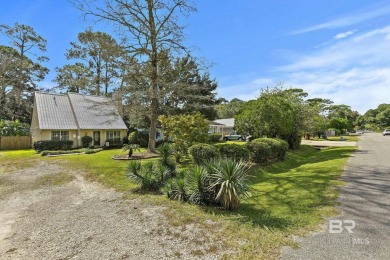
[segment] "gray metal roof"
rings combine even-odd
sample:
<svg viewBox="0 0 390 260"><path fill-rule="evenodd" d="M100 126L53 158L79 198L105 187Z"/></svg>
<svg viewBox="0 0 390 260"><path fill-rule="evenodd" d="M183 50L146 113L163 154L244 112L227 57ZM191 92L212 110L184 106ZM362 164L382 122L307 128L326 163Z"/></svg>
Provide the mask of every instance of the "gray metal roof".
<svg viewBox="0 0 390 260"><path fill-rule="evenodd" d="M77 124L75 120L69 100L66 95L51 94L35 92L35 102L37 110L38 120L40 129L70 130L77 129Z"/></svg>
<svg viewBox="0 0 390 260"><path fill-rule="evenodd" d="M73 108L74 113L77 121L79 125L80 129L128 129L119 114L117 108L114 104L111 99L106 97L100 96L90 96L73 93L68 93L69 99Z"/></svg>
<svg viewBox="0 0 390 260"><path fill-rule="evenodd" d="M39 129L61 129L65 130L78 129L101 129L114 130L127 129L127 128L119 114L116 107L110 98L99 96L89 96L73 93L69 93L65 95L51 94L35 92L35 96L39 125Z"/></svg>
<svg viewBox="0 0 390 260"><path fill-rule="evenodd" d="M222 119L214 120L213 122L224 125L227 127L234 127L234 120L235 122L234 118L230 118L226 119Z"/></svg>

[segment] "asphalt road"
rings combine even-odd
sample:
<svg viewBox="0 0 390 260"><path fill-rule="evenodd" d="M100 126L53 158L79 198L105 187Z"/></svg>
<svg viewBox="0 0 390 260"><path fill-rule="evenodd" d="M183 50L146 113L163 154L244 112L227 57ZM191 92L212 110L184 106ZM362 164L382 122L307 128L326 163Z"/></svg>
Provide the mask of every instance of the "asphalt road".
<svg viewBox="0 0 390 260"><path fill-rule="evenodd" d="M359 149L349 160L342 179L349 184L341 189L340 200L340 205L341 215L330 219L326 219L326 227L320 232L298 240L300 243L300 248L295 250L287 247L283 252L282 259L384 259L390 259L390 136L384 136L374 133L371 133L363 135L358 143Z"/></svg>

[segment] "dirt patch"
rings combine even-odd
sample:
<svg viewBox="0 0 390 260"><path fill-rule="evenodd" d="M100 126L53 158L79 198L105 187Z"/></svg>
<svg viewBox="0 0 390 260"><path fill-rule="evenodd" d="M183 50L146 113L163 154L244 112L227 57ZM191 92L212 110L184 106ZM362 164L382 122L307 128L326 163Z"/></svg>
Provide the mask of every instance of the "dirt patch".
<svg viewBox="0 0 390 260"><path fill-rule="evenodd" d="M86 259L195 259L203 258L218 259L225 251L219 241L212 241L210 230L206 230L196 224L186 225L184 229L180 227L172 227L164 214L166 207L145 205L140 200L125 200L120 193L97 184L89 182L84 179L84 172L66 169L52 161L39 161L36 165L23 169L19 169L11 173L7 172L1 175L0 188L6 187L7 192L4 196L0 196L0 255L7 259L69 259L73 258Z"/></svg>

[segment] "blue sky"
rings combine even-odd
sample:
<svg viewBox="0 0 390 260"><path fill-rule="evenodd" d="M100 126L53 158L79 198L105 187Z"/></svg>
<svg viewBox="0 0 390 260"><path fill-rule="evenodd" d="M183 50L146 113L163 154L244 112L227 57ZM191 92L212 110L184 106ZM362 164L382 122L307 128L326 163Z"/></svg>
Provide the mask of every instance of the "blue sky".
<svg viewBox="0 0 390 260"><path fill-rule="evenodd" d="M196 55L203 58L212 66L210 70L211 74L219 83L218 95L228 99L236 97L246 100L257 98L262 88L284 82L285 87L303 88L312 97L329 98L339 104L347 104L361 113L382 103L390 103L390 1L357 0L329 1L247 0L236 1L228 0L196 0L198 12L190 15L183 23L188 25L186 31L186 45L192 47ZM4 2L0 11L0 24L24 23L31 26L48 41L48 50L46 54L51 60L46 64L52 71L40 86L49 87L55 85L51 81L55 76L54 67L67 64L64 54L70 42L76 40L77 34L92 24L83 21L81 13L65 0L20 0ZM7 44L6 40L0 36L0 44ZM99 30L109 29L100 24Z"/></svg>

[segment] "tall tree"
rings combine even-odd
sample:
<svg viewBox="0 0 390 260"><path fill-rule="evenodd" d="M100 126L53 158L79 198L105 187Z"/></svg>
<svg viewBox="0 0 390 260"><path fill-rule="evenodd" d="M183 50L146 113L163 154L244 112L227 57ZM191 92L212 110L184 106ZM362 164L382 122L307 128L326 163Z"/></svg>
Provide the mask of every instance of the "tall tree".
<svg viewBox="0 0 390 260"><path fill-rule="evenodd" d="M225 102L221 104L216 105L215 108L216 109L218 118L233 118L240 110L245 102L239 99L235 98L229 102Z"/></svg>
<svg viewBox="0 0 390 260"><path fill-rule="evenodd" d="M21 113L23 106L32 106L31 102L28 104L23 104L32 99L25 96L27 91L31 91L37 87L36 82L43 80L49 70L46 67L42 66L42 62L48 61L47 57L42 55L42 53L46 52L46 40L36 32L32 27L25 25L16 23L14 26L4 25L5 24L0 25L0 33L4 34L9 39L11 44L18 54L16 64L12 64L16 69L14 73L14 79L11 92L13 104L11 104L14 114L14 118L12 120L18 119L25 120L29 120L30 116L23 119L19 117L24 116L27 116Z"/></svg>
<svg viewBox="0 0 390 260"><path fill-rule="evenodd" d="M116 62L120 55L120 48L115 39L107 33L101 32L94 32L89 29L78 34L78 42L71 42L72 47L68 50L66 55L67 59L76 59L81 60L87 63L89 68L93 74L93 79L90 85L92 88L88 91L92 94L99 95L103 94L107 96L109 85L116 76ZM102 87L104 88L102 93Z"/></svg>
<svg viewBox="0 0 390 260"><path fill-rule="evenodd" d="M257 100L252 100L245 103L240 111L235 117L235 127L238 132L244 133L248 133L256 138L266 135L270 137L278 137L288 141L290 148L296 149L300 144L303 127L304 117L304 106L303 97L307 96L303 91L295 89L283 89L279 87L263 90L260 96Z"/></svg>
<svg viewBox="0 0 390 260"><path fill-rule="evenodd" d="M69 65L66 65L60 68L56 67L57 76L53 81L57 83L59 89L78 93L83 92L87 92L91 80L92 74L88 67L87 67L82 63L77 63Z"/></svg>
<svg viewBox="0 0 390 260"><path fill-rule="evenodd" d="M149 150L155 153L155 138L159 109L159 83L161 79L158 67L158 54L165 50L181 52L186 49L183 44L183 26L179 26L179 15L182 14L186 15L196 9L186 0L106 0L102 6L97 0L74 0L74 5L87 16L91 15L99 20L103 20L115 25L125 38L125 49L141 60L150 64L150 69L148 76L150 83L149 95L150 103L150 125Z"/></svg>

